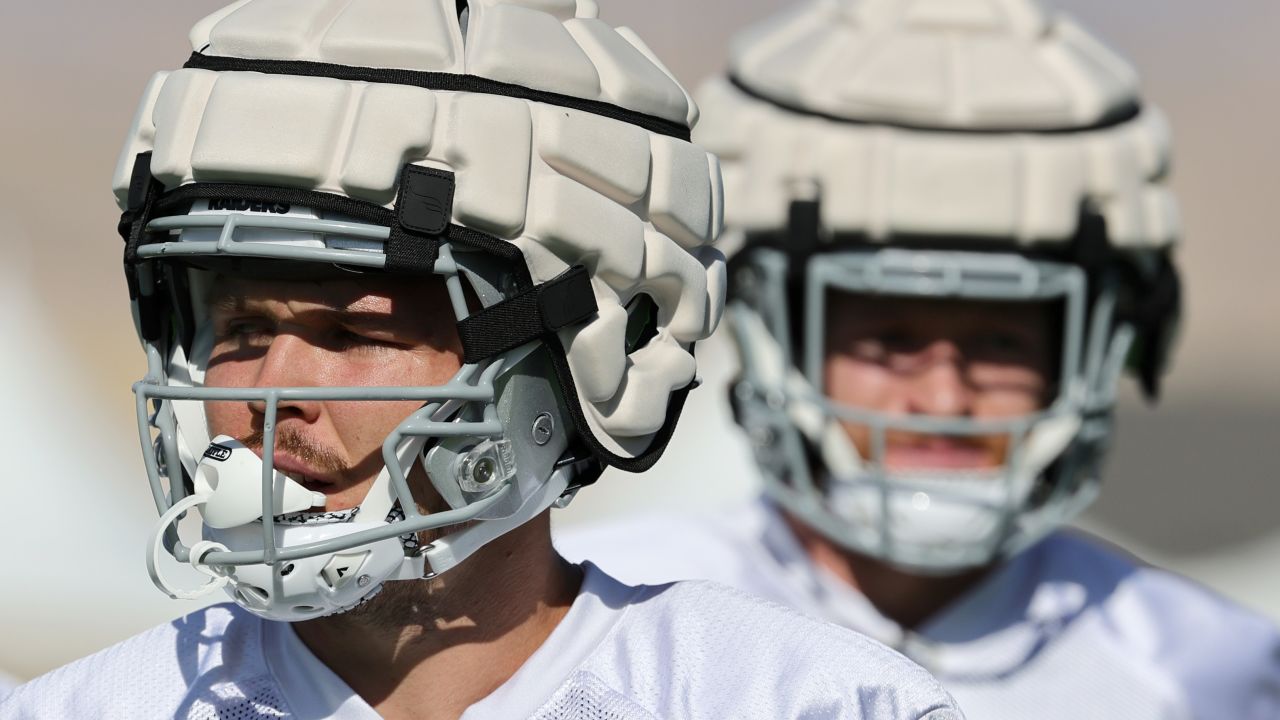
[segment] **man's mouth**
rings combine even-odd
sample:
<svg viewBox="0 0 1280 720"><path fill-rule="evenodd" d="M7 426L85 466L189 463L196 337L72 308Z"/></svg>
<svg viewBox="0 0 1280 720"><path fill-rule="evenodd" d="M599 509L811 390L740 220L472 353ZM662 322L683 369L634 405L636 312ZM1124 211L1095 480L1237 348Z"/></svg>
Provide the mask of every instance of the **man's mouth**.
<svg viewBox="0 0 1280 720"><path fill-rule="evenodd" d="M889 469L906 470L941 469L945 470L990 468L1000 465L1002 452L997 448L993 438L958 438L939 436L931 436L897 440L890 438L885 455L885 464Z"/></svg>
<svg viewBox="0 0 1280 720"><path fill-rule="evenodd" d="M309 491L331 496L341 491L343 487L336 478L309 467L303 462L296 458L286 455L277 454L273 459L274 469L302 486Z"/></svg>
<svg viewBox="0 0 1280 720"><path fill-rule="evenodd" d="M329 494L336 491L335 484L294 473L283 473L288 477L301 485L309 491Z"/></svg>

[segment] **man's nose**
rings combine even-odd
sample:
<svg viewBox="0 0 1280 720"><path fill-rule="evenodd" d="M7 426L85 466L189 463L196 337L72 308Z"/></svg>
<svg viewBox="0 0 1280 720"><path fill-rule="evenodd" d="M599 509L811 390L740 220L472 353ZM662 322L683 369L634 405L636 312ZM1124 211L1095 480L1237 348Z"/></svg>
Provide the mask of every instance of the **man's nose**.
<svg viewBox="0 0 1280 720"><path fill-rule="evenodd" d="M314 387L318 385L314 367L316 348L295 335L281 333L274 336L262 359L257 376L255 387L260 388L287 387ZM279 401L277 408L277 421L292 418L312 422L319 416L321 401L289 399ZM266 415L268 402L255 399L248 404L254 413Z"/></svg>
<svg viewBox="0 0 1280 720"><path fill-rule="evenodd" d="M957 345L950 340L938 340L928 345L921 354L918 369L911 379L911 388L909 396L910 413L935 416L964 416L970 414L972 407L972 390L966 378L965 358Z"/></svg>

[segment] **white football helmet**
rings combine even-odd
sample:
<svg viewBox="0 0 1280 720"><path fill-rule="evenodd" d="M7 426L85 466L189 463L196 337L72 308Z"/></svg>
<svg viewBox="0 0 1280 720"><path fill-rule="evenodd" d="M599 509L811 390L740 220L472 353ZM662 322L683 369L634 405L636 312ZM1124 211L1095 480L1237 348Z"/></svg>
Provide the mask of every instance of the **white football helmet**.
<svg viewBox="0 0 1280 720"><path fill-rule="evenodd" d="M722 219L718 160L688 140L698 112L688 95L635 34L600 21L593 0L355 0L341 4L241 0L198 23L190 34L195 51L182 70L157 74L145 94L115 175L127 276L149 373L135 387L139 430L151 488L161 516L147 560L155 583L173 596L191 597L224 586L237 603L265 618L294 621L340 612L368 599L387 580L432 577L596 479L605 466L644 471L662 454L695 376L693 344L715 330L724 303L724 258L712 245ZM440 387L209 388L202 383L213 340L203 293L214 272L320 276L387 273L445 278L465 355L463 368ZM317 497L272 467L277 404L290 399L358 401L415 400L423 405L384 441L385 466L363 503L349 512L312 513ZM260 402L266 407L262 458L230 437L209 437L206 401ZM205 587L184 592L163 577L159 560L165 551L210 577ZM419 463L449 511L423 514L406 478ZM204 536L194 544L180 541L176 522L189 510L200 514ZM426 547L418 547L416 532L455 528Z"/></svg>
<svg viewBox="0 0 1280 720"><path fill-rule="evenodd" d="M768 491L782 507L849 548L915 571L943 573L985 564L1026 546L1074 516L1093 499L1111 427L1118 375L1128 366L1153 395L1165 366L1179 310L1179 282L1170 257L1179 226L1174 199L1164 183L1169 164L1169 131L1160 111L1140 103L1132 68L1069 19L1028 0L809 0L743 34L734 45L729 74L710 82L698 96L705 115L696 139L722 158L726 194L726 250L732 253L729 318L744 368L733 395L736 417L752 440ZM1062 309L1061 371L1056 398L1038 413L994 422L963 418L891 415L836 403L824 394L822 369L829 289L872 295L1057 303ZM988 471L887 471L884 464L885 436L893 430L954 436L1007 435L1012 449L1004 466ZM870 457L856 449L841 423L857 423L870 431Z"/></svg>

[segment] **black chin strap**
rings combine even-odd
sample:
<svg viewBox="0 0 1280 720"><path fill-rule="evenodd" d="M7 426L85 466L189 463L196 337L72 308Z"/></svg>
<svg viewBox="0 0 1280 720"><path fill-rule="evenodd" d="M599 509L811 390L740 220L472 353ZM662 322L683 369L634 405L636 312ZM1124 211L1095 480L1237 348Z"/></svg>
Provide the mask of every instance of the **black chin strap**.
<svg viewBox="0 0 1280 720"><path fill-rule="evenodd" d="M510 298L472 314L457 325L464 352L464 362L470 364L488 359L532 341L546 338L562 329L585 323L597 314L598 308L586 266L575 265L552 280L530 288Z"/></svg>
<svg viewBox="0 0 1280 720"><path fill-rule="evenodd" d="M138 273L138 252L140 247L148 243L149 237L147 226L155 214L157 205L163 192L163 186L151 173L152 152L138 154L133 168L127 200L127 209L122 214L116 229L124 241L123 262L130 299L138 307L140 335L149 340L158 340L163 332L163 314L159 292L152 286L145 294Z"/></svg>

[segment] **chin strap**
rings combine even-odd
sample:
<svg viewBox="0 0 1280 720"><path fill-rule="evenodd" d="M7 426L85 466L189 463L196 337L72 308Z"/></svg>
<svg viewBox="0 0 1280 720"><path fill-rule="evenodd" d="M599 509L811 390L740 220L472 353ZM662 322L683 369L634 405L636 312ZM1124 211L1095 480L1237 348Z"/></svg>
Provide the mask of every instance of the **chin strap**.
<svg viewBox="0 0 1280 720"><path fill-rule="evenodd" d="M516 511L505 517L487 519L433 541L414 559L424 561L420 568L407 559L399 579L431 579L458 565L488 543L525 523L557 502L568 490L573 469L569 466L555 470L543 485L524 500Z"/></svg>
<svg viewBox="0 0 1280 720"><path fill-rule="evenodd" d="M475 312L458 323L457 327L464 352L464 363L479 363L533 341L547 338L565 328L581 325L596 316L598 309L590 274L584 265L574 265L552 280L532 287L492 306Z"/></svg>
<svg viewBox="0 0 1280 720"><path fill-rule="evenodd" d="M163 539L168 529L177 522L182 514L195 507L209 501L210 495L191 495L175 504L161 516L155 527L146 557L147 570L152 581L156 587L173 599L193 600L201 598L226 586L231 581L226 572L203 563L203 558L211 552L229 550L224 544L208 541L197 542L190 550L188 563L199 572L210 577L208 582L194 590L183 590L170 583L160 572L160 557L163 550Z"/></svg>

